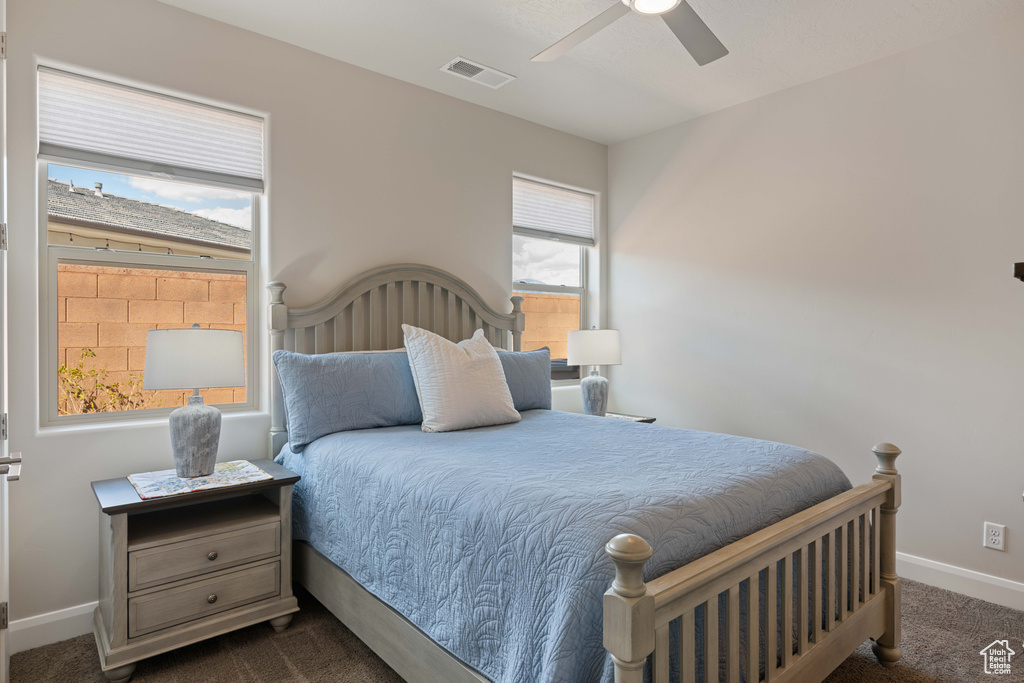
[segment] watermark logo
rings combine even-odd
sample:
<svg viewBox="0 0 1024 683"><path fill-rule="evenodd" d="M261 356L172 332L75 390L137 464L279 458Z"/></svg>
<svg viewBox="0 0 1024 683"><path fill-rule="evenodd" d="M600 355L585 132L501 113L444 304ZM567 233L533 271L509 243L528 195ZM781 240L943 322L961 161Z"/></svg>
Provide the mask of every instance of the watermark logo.
<svg viewBox="0 0 1024 683"><path fill-rule="evenodd" d="M997 640L992 643L983 649L979 653L984 659L984 673L993 675L1010 674L1012 657L1016 654L1009 646L1009 640Z"/></svg>

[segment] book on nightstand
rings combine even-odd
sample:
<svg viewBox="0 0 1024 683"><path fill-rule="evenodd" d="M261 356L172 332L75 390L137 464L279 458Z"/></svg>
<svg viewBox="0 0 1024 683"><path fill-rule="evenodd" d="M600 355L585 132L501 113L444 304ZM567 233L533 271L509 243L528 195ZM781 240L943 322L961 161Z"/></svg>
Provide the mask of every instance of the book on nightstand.
<svg viewBox="0 0 1024 683"><path fill-rule="evenodd" d="M657 418L651 417L606 412L605 417L621 420L642 423L654 423Z"/></svg>
<svg viewBox="0 0 1024 683"><path fill-rule="evenodd" d="M210 476L189 478L179 478L174 469L132 474L127 477L142 500L146 500L184 494L199 491L242 485L272 479L271 475L245 459L216 464L214 472Z"/></svg>

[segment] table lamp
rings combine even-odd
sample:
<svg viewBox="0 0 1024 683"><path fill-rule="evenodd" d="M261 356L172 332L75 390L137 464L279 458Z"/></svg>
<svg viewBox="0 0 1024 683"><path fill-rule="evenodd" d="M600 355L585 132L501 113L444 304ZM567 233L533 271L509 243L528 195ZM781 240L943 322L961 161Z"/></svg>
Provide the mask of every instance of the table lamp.
<svg viewBox="0 0 1024 683"><path fill-rule="evenodd" d="M198 389L241 386L245 384L245 374L242 331L202 329L196 324L190 329L165 329L148 331L143 390L193 389L187 404L171 412L169 423L176 473L179 478L191 478L212 475L215 466L221 428L221 412L215 407L205 405Z"/></svg>
<svg viewBox="0 0 1024 683"><path fill-rule="evenodd" d="M591 374L581 380L581 388L585 413L589 415L605 416L608 396L608 380L597 373L597 366L621 364L620 336L618 330L601 330L593 329L568 332L568 353L567 364L572 365L592 365Z"/></svg>

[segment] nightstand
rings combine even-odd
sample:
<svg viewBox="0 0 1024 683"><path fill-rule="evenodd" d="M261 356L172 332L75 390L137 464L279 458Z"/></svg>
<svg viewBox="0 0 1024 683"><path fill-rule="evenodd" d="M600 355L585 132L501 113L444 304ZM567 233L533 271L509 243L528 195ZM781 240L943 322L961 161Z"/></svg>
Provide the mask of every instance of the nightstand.
<svg viewBox="0 0 1024 683"><path fill-rule="evenodd" d="M654 423L657 418L651 417L639 416L606 412L605 417L626 421L641 423Z"/></svg>
<svg viewBox="0 0 1024 683"><path fill-rule="evenodd" d="M278 632L285 630L298 608L291 583L291 488L301 477L268 459L252 463L274 477L270 480L143 501L126 477L91 483L100 506L100 571L99 604L94 614L94 631L103 672L110 682L128 682L139 660L266 620Z"/></svg>

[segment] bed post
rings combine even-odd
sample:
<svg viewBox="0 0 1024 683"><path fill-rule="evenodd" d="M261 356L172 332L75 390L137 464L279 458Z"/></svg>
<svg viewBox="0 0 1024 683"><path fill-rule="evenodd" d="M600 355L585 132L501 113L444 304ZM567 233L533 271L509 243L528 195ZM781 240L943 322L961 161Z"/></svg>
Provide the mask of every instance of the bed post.
<svg viewBox="0 0 1024 683"><path fill-rule="evenodd" d="M606 544L605 550L615 563L615 578L611 588L604 594L604 647L610 652L614 665L615 683L642 683L644 665L648 657L655 650L654 607L654 597L648 593L643 578L643 566L652 555L652 547L642 538L632 534L620 534Z"/></svg>
<svg viewBox="0 0 1024 683"><path fill-rule="evenodd" d="M901 502L901 478L895 466L896 459L901 453L899 448L889 443L881 443L872 448L879 462L872 479L890 482L891 487L880 507L880 520L876 520L880 530L880 579L885 591L885 633L872 644L872 651L882 665L889 668L894 667L902 655L899 645L901 638L901 586L896 570L895 543L896 515Z"/></svg>
<svg viewBox="0 0 1024 683"><path fill-rule="evenodd" d="M273 362L272 356L275 351L284 349L284 340L288 319L288 310L283 301L283 294L287 286L277 280L269 283L267 287L270 292L270 301L268 313L268 325L270 332L270 352L271 356L269 376L271 380L270 397L270 438L269 447L271 459L277 455L284 443L286 434L283 406L283 395Z"/></svg>
<svg viewBox="0 0 1024 683"><path fill-rule="evenodd" d="M519 295L515 295L510 298L514 309L512 313L514 318L513 325L511 332L513 340L513 351L521 351L521 345L522 335L525 328L525 315L522 310L523 297Z"/></svg>

